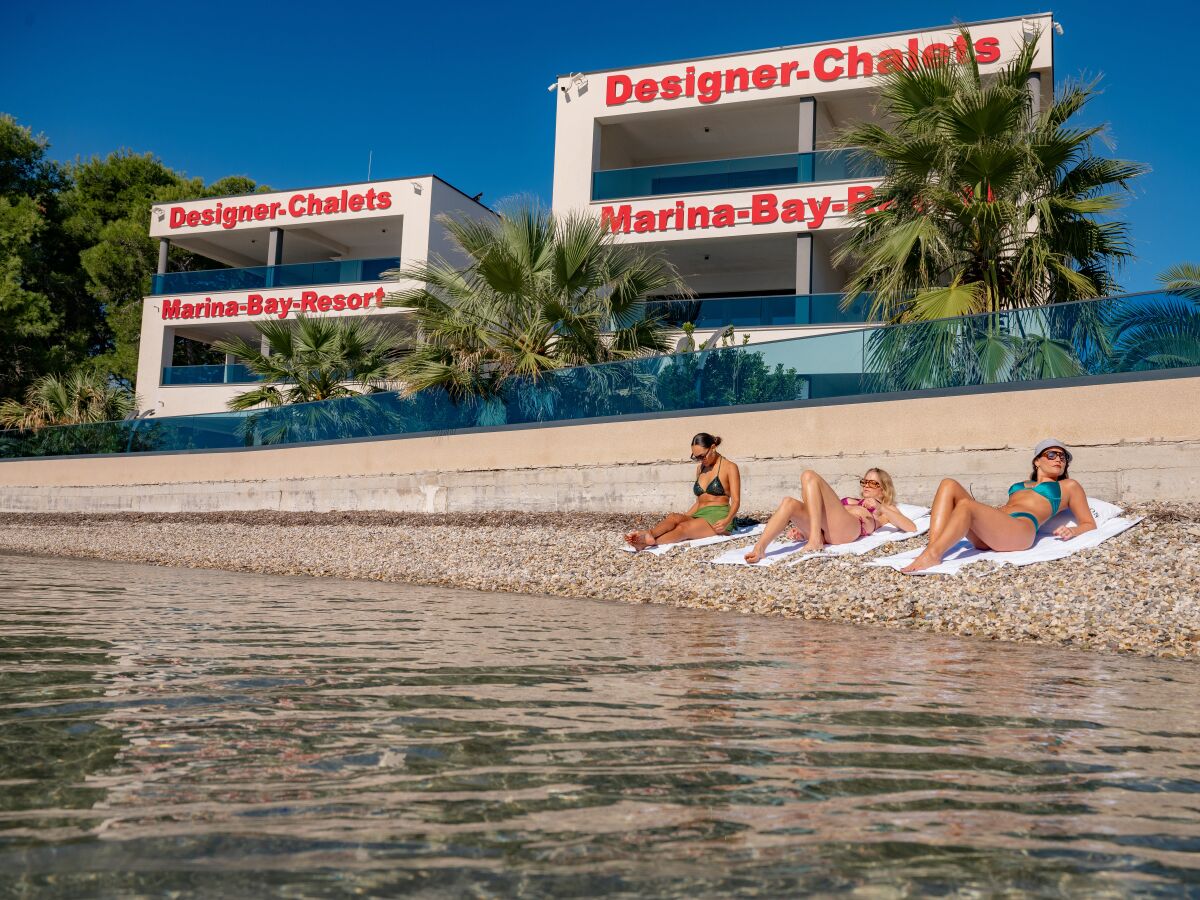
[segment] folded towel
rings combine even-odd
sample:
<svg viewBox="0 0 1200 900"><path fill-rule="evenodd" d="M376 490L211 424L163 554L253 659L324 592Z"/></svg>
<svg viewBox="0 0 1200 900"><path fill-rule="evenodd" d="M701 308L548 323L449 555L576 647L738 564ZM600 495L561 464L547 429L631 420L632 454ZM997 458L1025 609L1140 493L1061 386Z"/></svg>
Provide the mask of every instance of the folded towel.
<svg viewBox="0 0 1200 900"><path fill-rule="evenodd" d="M703 538L652 547L639 551L623 542L621 549L628 552L648 553L654 555L663 555L677 548L686 550L696 547L700 547L723 543L732 540L760 534L765 527L762 523L737 529L729 535L715 535Z"/></svg>
<svg viewBox="0 0 1200 900"><path fill-rule="evenodd" d="M993 561L1000 565L1022 566L1064 558L1085 549L1095 547L1112 537L1120 534L1142 521L1142 517L1132 519L1118 517L1109 519L1095 530L1064 541L1049 534L1039 533L1033 546L1027 550L1003 552L978 550L965 539L949 549L941 563L915 574L956 574L963 566L980 561ZM891 567L898 570L909 564L924 550L923 546L900 553L869 561L868 565Z"/></svg>
<svg viewBox="0 0 1200 900"><path fill-rule="evenodd" d="M917 525L917 532L904 532L894 526L886 525L867 536L846 544L829 545L820 552L805 554L787 565L794 565L811 558L849 554L863 554L887 542L903 540L926 532L929 527L929 508L898 503L897 507ZM799 552L807 542L773 543L767 550L762 560L752 564L746 562L744 557L753 545L728 551L713 560L713 564L755 566L771 566Z"/></svg>

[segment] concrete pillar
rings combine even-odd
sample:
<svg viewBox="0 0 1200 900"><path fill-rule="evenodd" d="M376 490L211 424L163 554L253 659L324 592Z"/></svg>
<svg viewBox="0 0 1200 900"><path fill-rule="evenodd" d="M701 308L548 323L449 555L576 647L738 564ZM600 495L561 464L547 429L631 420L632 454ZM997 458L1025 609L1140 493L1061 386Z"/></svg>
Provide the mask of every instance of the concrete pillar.
<svg viewBox="0 0 1200 900"><path fill-rule="evenodd" d="M271 268L280 265L282 261L283 239L283 229L276 227L269 229L267 261L267 266ZM266 286L271 288L275 283L273 271L267 271Z"/></svg>
<svg viewBox="0 0 1200 900"><path fill-rule="evenodd" d="M162 275L167 273L169 248L170 244L169 239L160 237L159 244L158 262L157 269L157 274Z"/></svg>
<svg viewBox="0 0 1200 900"><path fill-rule="evenodd" d="M796 295L807 295L812 293L813 279L813 235L805 233L797 235L796 250L796 268L795 291Z"/></svg>
<svg viewBox="0 0 1200 900"><path fill-rule="evenodd" d="M1040 115L1042 95L1041 84L1041 77L1040 73L1034 72L1029 75L1027 82L1027 87L1031 96L1031 114L1034 121Z"/></svg>
<svg viewBox="0 0 1200 900"><path fill-rule="evenodd" d="M175 327L167 326L162 329L162 343L159 364L160 368L157 376L154 380L156 388L162 381L163 369L171 367L173 363L173 359L175 339Z"/></svg>
<svg viewBox="0 0 1200 900"><path fill-rule="evenodd" d="M283 234L282 228L274 227L269 230L267 266L276 266L282 264Z"/></svg>
<svg viewBox="0 0 1200 900"><path fill-rule="evenodd" d="M812 98L802 98L799 103L798 153L809 153L815 149L816 137L816 101Z"/></svg>

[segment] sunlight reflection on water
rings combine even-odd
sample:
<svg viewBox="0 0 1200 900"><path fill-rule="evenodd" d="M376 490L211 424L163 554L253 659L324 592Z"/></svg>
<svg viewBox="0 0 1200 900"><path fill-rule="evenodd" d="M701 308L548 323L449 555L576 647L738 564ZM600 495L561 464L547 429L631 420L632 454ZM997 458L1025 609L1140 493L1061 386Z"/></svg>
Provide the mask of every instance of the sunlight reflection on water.
<svg viewBox="0 0 1200 900"><path fill-rule="evenodd" d="M45 895L181 891L235 896L270 891L318 896L378 893L453 896L630 894L680 897L850 892L873 897L945 892L1117 895L1200 893L1200 670L1195 665L877 630L643 606L351 582L0 556L0 890Z"/></svg>

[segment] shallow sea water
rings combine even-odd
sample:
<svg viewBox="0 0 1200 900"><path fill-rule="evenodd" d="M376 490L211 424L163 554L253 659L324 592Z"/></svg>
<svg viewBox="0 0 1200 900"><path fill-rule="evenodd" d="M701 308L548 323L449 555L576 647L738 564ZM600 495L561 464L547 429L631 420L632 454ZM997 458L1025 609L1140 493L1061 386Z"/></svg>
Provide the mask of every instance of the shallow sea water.
<svg viewBox="0 0 1200 900"><path fill-rule="evenodd" d="M805 892L859 896L1200 896L1200 665L890 631L613 603L0 555L0 896L527 896L786 896Z"/></svg>

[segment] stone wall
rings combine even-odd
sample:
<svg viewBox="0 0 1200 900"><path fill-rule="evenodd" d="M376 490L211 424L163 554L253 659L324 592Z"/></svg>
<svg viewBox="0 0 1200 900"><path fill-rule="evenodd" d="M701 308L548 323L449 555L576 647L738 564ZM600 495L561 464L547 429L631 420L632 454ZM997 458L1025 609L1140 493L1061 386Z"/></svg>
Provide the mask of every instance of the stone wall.
<svg viewBox="0 0 1200 900"><path fill-rule="evenodd" d="M698 430L723 435L722 452L743 467L743 509L766 510L797 489L800 471L814 467L845 493L855 492L857 476L875 464L892 472L902 501L927 502L941 477L957 477L983 500L998 502L1011 482L1028 475L1029 447L1050 434L1069 443L1076 454L1071 471L1092 495L1117 502L1149 500L1200 500L1200 415L1196 415L1198 376L1128 380L1057 387L678 416L276 448L85 458L0 461L0 511L193 511L275 509L319 511L349 509L486 512L498 509L644 511L686 508L691 502L689 440Z"/></svg>

